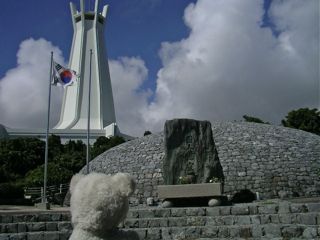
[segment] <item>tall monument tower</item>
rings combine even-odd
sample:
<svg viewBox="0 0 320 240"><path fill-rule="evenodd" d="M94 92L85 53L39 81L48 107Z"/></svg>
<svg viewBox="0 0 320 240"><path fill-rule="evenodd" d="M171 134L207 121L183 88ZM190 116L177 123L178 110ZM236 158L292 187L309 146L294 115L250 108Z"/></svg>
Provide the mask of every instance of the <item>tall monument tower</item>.
<svg viewBox="0 0 320 240"><path fill-rule="evenodd" d="M70 3L74 32L69 62L69 68L75 71L79 76L78 81L67 87L65 89L61 111L60 120L54 128L59 131L63 130L72 132L74 131L87 129L88 113L89 82L90 70L90 49L92 49L91 72L91 81L90 128L93 130L101 130L98 132L105 132L106 136L116 135L116 121L113 98L111 83L108 64L104 38L104 31L108 6L104 6L102 13L98 13L99 0L95 1L94 11L86 11L84 0L80 0L80 13L74 4Z"/></svg>

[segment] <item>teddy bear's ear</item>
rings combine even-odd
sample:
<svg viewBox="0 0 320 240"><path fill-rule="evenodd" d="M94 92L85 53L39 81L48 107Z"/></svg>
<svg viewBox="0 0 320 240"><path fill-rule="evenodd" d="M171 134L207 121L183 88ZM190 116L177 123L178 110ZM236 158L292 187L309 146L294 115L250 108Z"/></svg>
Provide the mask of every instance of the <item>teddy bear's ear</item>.
<svg viewBox="0 0 320 240"><path fill-rule="evenodd" d="M72 195L73 193L73 192L77 183L78 183L80 179L84 177L86 175L81 174L77 174L73 176L70 183L70 188L69 188Z"/></svg>
<svg viewBox="0 0 320 240"><path fill-rule="evenodd" d="M135 190L136 186L136 183L133 177L126 173L116 173L112 178L112 180L116 183L116 187L117 185L119 190L121 194L122 195L127 196L131 196Z"/></svg>

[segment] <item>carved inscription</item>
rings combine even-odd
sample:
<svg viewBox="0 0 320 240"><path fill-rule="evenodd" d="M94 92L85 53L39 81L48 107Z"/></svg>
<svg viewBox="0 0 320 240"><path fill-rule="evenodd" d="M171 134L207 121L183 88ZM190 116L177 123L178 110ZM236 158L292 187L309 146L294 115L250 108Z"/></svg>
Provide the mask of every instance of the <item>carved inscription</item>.
<svg viewBox="0 0 320 240"><path fill-rule="evenodd" d="M165 123L165 158L163 166L163 173L165 184L179 184L179 178L187 176L191 178L193 182L191 183L205 183L214 177L223 180L223 174L214 142L213 140L211 126L210 122L206 121L199 121L187 119L174 119Z"/></svg>

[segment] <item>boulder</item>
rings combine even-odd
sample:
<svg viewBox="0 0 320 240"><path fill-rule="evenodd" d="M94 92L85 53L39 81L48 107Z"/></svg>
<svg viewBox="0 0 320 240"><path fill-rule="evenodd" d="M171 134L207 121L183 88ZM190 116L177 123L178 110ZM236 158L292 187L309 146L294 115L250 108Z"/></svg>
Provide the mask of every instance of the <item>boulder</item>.
<svg viewBox="0 0 320 240"><path fill-rule="evenodd" d="M224 177L222 167L219 160L217 150L213 138L212 130L210 122L206 121L200 121L189 119L174 119L165 122L164 133L165 156L163 164L163 172L164 184L171 185L186 183L180 181L192 181L189 183L205 183L218 181L223 183Z"/></svg>

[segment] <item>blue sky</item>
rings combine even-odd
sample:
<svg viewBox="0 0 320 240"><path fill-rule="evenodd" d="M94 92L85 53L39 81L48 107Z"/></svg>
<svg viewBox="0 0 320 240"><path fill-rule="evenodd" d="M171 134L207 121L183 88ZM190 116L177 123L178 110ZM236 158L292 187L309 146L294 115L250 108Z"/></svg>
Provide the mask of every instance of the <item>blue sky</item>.
<svg viewBox="0 0 320 240"><path fill-rule="evenodd" d="M187 36L189 32L183 21L183 13L186 6L196 0L185 0L181 1L163 0L100 0L100 11L103 5L108 4L108 22L106 25L106 42L109 58L115 59L120 56L139 56L145 60L149 73L150 80L145 83L146 87L155 87L155 82L156 74L161 66L161 62L158 55L161 42L166 41L176 41ZM68 59L71 45L73 32L69 6L69 1L63 0L50 1L50 0L16 0L12 1L3 1L0 16L0 44L1 48L0 67L0 78L2 78L8 69L15 67L16 63L16 53L21 42L28 38L44 38L50 41L61 49L65 58ZM93 8L94 4L94 0L85 0L86 8ZM79 0L74 0L73 2L80 8Z"/></svg>
<svg viewBox="0 0 320 240"><path fill-rule="evenodd" d="M319 0L119 0L100 0L100 5L109 4L108 19L106 26L106 41L118 124L125 133L140 136L145 130L160 131L166 119L183 117L214 121L226 121L241 120L243 115L252 115L278 125L289 111L302 107L319 108ZM46 85L50 51L55 51L56 60L67 63L72 40L73 31L68 1L62 0L15 0L3 1L0 16L0 123L17 128L36 128L45 126L47 86ZM55 125L59 117L62 94L62 89L53 89L53 95L51 124ZM87 5L93 8L94 0L86 0ZM76 4L79 9L79 0L73 0Z"/></svg>

